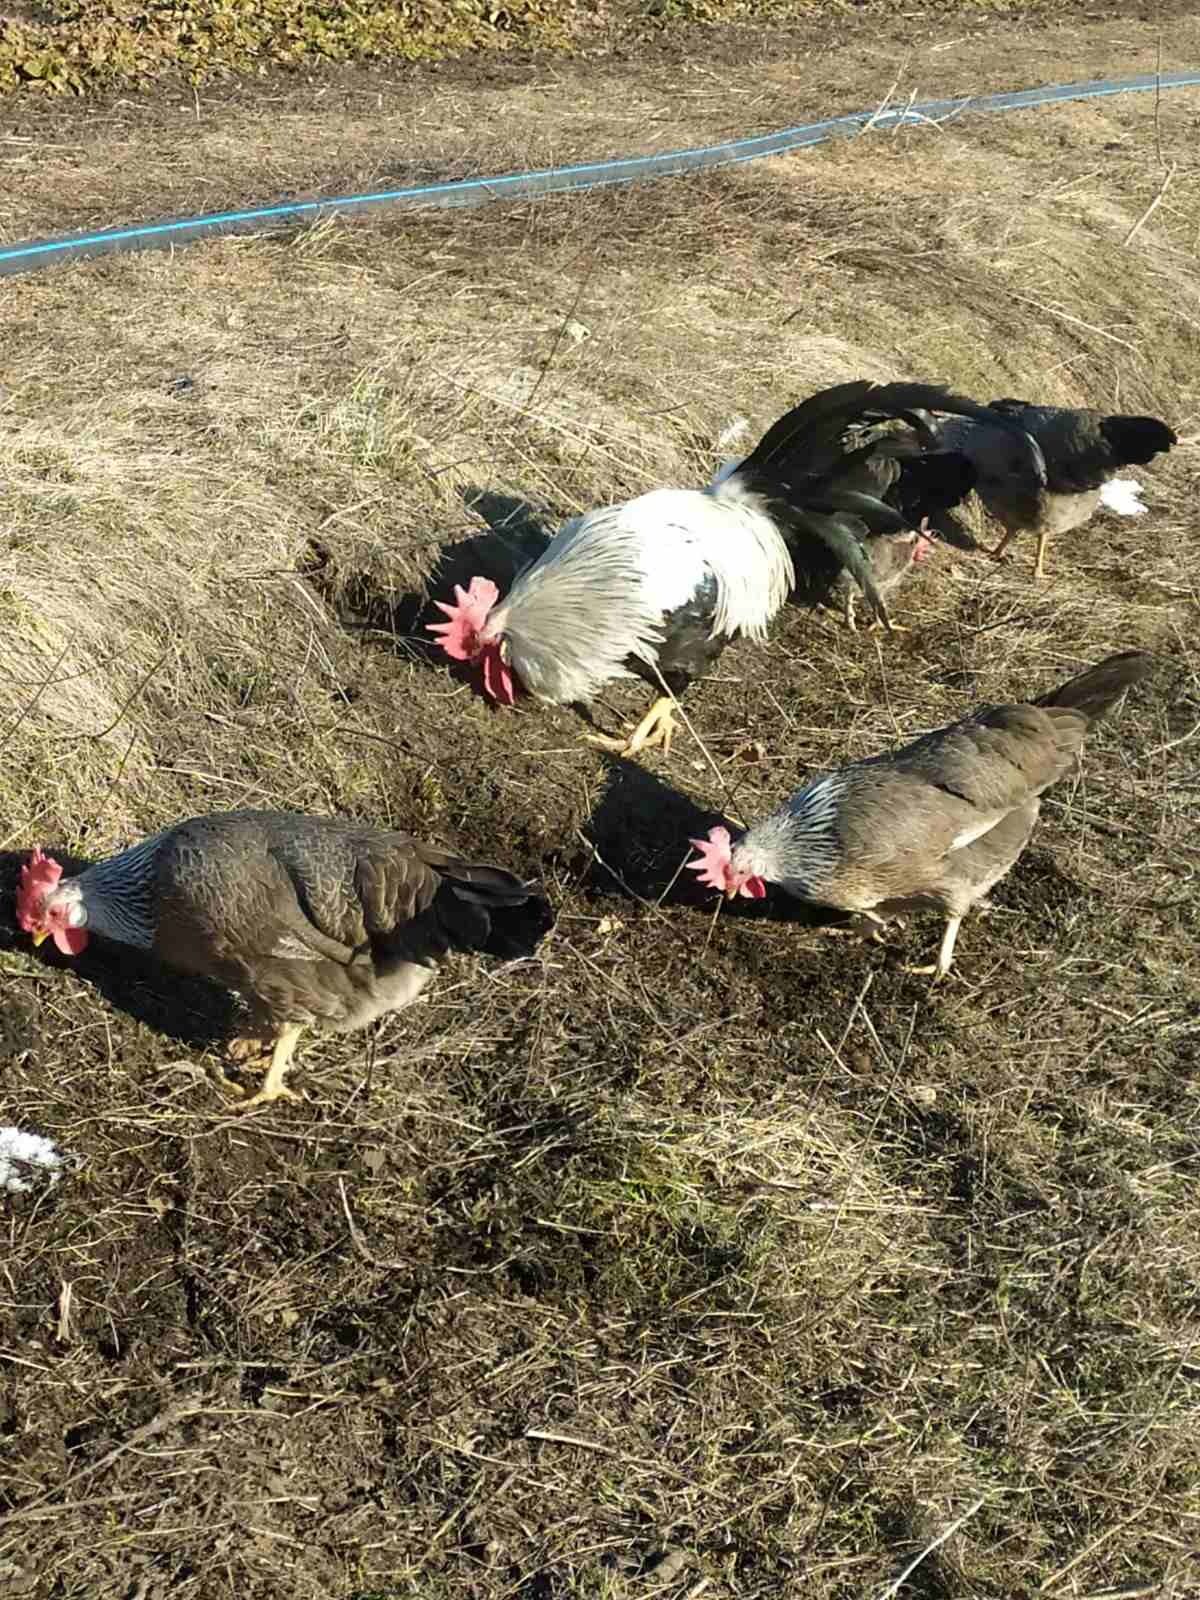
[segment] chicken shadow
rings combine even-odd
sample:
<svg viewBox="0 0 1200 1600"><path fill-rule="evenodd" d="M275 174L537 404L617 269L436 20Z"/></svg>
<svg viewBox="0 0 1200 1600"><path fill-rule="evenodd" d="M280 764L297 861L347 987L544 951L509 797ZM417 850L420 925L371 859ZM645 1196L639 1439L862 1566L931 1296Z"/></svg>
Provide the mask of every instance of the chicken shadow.
<svg viewBox="0 0 1200 1600"><path fill-rule="evenodd" d="M608 773L604 790L582 830L592 853L585 880L593 892L652 903L693 908L710 915L718 901L714 890L701 884L697 875L683 865L696 856L690 840L705 837L712 826L725 826L735 838L745 830L717 809L703 806L635 762L615 755L605 757ZM808 905L769 886L764 900L739 899L723 904L722 916L779 922L808 927L846 924L848 919L839 912Z"/></svg>
<svg viewBox="0 0 1200 1600"><path fill-rule="evenodd" d="M74 958L60 953L50 939L37 948L15 922L15 897L20 869L28 858L28 852L0 851L0 951L18 950L50 971L68 971L92 986L115 1007L185 1047L202 1050L216 1046L229 1037L239 1014L239 1003L230 992L203 979L190 977L162 965L147 953L96 939ZM45 848L62 865L67 876L82 872L94 862L54 844Z"/></svg>
<svg viewBox="0 0 1200 1600"><path fill-rule="evenodd" d="M485 521L487 528L443 546L421 589L397 595L381 591L369 574L352 575L341 584L341 621L347 626L391 635L410 658L473 682L474 668L449 661L427 630L428 624L446 620L436 601L451 599L456 585L466 588L475 576L491 580L504 596L520 573L544 551L553 534L542 511L527 499L469 483L459 488L465 506Z"/></svg>

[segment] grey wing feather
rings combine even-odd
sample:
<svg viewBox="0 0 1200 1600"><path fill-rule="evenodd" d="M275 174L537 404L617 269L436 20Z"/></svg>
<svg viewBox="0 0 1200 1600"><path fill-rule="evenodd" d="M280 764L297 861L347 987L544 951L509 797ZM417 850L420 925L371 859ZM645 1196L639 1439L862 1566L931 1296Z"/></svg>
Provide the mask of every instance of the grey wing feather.
<svg viewBox="0 0 1200 1600"><path fill-rule="evenodd" d="M1034 705L1016 704L984 708L956 725L926 735L888 758L898 769L917 775L936 789L961 799L981 814L1006 813L1041 792L1065 773L1081 747L1087 728L1087 717L1068 709L1052 714Z"/></svg>

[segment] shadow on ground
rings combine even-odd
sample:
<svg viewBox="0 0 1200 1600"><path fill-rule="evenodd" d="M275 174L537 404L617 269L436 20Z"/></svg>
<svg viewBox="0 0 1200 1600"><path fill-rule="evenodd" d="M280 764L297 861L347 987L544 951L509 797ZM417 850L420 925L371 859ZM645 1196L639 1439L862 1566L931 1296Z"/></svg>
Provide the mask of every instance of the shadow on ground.
<svg viewBox="0 0 1200 1600"><path fill-rule="evenodd" d="M467 507L487 522L487 529L444 545L421 588L397 594L382 589L377 576L369 572L339 572L328 549L314 545L306 575L326 600L334 603L344 627L387 634L410 658L472 682L474 669L449 661L426 631L429 624L445 620L435 602L451 598L456 586L467 587L474 576L491 580L503 596L511 587L517 575L541 554L553 535L535 504L521 497L475 485L463 485L460 492Z"/></svg>
<svg viewBox="0 0 1200 1600"><path fill-rule="evenodd" d="M696 857L689 841L705 837L713 826L725 826L735 838L743 830L718 810L705 808L634 761L615 756L607 758L608 774L605 788L583 831L594 853L587 882L597 891L666 904L693 907L711 914L716 905L715 891L702 885L684 863ZM723 905L721 915L743 920L763 920L812 927L847 924L849 919L839 913L806 904L771 888L765 901L741 899Z"/></svg>

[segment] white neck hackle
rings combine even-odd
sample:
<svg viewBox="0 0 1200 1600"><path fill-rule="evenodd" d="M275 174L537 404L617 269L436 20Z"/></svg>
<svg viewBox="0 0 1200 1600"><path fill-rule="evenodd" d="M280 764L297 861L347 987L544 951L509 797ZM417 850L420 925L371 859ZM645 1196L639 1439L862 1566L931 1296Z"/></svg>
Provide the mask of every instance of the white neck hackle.
<svg viewBox="0 0 1200 1600"><path fill-rule="evenodd" d="M791 796L784 804L752 827L734 847L732 861L735 871L760 876L773 883L793 885L813 899L819 898L821 886L842 863L837 811L847 788L847 773L835 771L812 782Z"/></svg>

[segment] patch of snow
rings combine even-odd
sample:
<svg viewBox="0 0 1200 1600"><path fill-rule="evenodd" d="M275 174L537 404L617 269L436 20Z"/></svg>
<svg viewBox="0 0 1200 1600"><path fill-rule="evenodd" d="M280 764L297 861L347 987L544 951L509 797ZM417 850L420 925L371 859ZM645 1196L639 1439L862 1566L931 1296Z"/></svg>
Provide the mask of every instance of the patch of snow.
<svg viewBox="0 0 1200 1600"><path fill-rule="evenodd" d="M1136 516L1146 514L1148 508L1141 503L1140 497L1143 492L1143 486L1135 479L1112 478L1102 485L1100 496L1102 505L1123 516Z"/></svg>
<svg viewBox="0 0 1200 1600"><path fill-rule="evenodd" d="M21 1130L13 1126L0 1126L0 1192L17 1193L28 1192L40 1177L52 1184L58 1182L63 1164L63 1157L52 1142L43 1136Z"/></svg>

